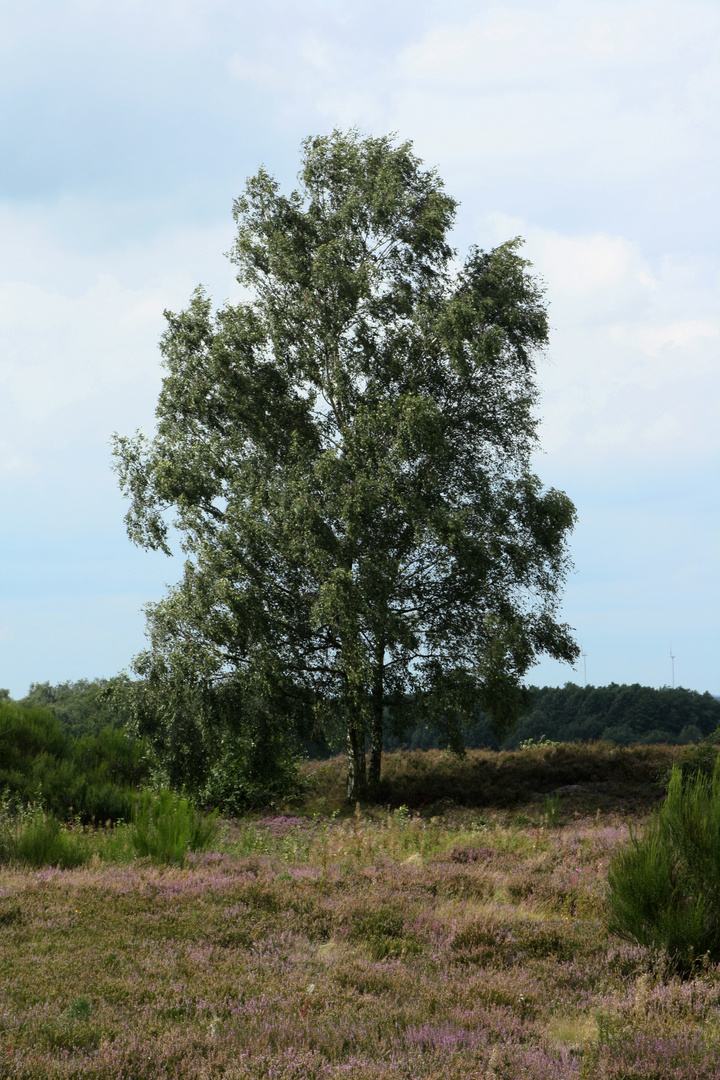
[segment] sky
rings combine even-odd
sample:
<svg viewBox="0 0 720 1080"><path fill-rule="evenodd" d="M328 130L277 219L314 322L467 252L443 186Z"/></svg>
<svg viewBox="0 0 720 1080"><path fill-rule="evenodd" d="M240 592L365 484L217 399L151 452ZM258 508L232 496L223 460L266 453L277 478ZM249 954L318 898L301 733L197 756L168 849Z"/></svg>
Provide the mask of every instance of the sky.
<svg viewBox="0 0 720 1080"><path fill-rule="evenodd" d="M374 136L395 132L438 172L460 204L453 241L461 256L471 243L487 248L518 235L546 289L552 330L548 353L539 361L541 448L533 464L542 481L566 491L579 511L562 611L586 654L574 669L544 658L529 674L536 685L631 683L662 686L674 684L719 694L720 574L718 570L720 442L720 4L681 2L392 0L264 0L5 0L0 7L0 685L23 697L31 683L113 676L145 646L143 606L181 577L180 561L132 547L124 531L124 504L111 468L111 433L151 432L162 375L158 347L166 309L180 310L200 283L219 305L240 295L226 252L233 241L232 202L262 163L288 191L295 182L303 137L353 127Z"/></svg>

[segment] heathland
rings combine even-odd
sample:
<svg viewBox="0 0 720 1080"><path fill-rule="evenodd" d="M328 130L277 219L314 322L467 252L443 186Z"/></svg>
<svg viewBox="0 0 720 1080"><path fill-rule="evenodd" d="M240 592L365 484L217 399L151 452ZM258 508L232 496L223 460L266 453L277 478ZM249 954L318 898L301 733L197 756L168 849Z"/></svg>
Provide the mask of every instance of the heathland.
<svg viewBox="0 0 720 1080"><path fill-rule="evenodd" d="M565 744L507 752L469 751L463 760L438 750L387 754L387 786L406 803L342 810L344 763L338 758L303 765L302 792L293 803L241 819L207 822L206 844L173 857L136 856L131 825L63 824L67 868L28 865L15 858L0 869L0 1076L32 1080L79 1077L97 1080L155 1080L159 1077L297 1080L316 1078L572 1078L711 1078L720 1072L720 967L706 962L681 981L661 954L608 934L605 915L608 863L660 798L671 762L690 751L679 748ZM24 821L28 833L43 826L36 812Z"/></svg>

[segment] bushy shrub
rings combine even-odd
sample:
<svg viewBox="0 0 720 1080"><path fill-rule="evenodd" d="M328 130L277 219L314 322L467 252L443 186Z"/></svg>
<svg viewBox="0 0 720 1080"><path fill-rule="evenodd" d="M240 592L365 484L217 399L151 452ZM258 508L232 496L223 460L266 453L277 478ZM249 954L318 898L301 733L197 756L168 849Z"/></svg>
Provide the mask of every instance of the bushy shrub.
<svg viewBox="0 0 720 1080"><path fill-rule="evenodd" d="M78 801L78 806L84 820L88 820L99 825L129 820L132 810L134 792L125 788L120 788L114 783L108 781L104 783L90 784L85 786Z"/></svg>
<svg viewBox="0 0 720 1080"><path fill-rule="evenodd" d="M682 973L689 973L700 958L705 957L712 962L720 961L720 765L718 761L711 778L697 772L684 781L680 767L673 768L665 801L650 820L641 838L633 838L630 846L616 855L609 869L608 925L611 932L666 953L672 965Z"/></svg>
<svg viewBox="0 0 720 1080"><path fill-rule="evenodd" d="M58 721L49 711L40 709L21 709L16 703L0 700L0 769L4 773L24 774L27 770L26 764L44 754L56 759L63 758L67 753L69 738L62 730Z"/></svg>
<svg viewBox="0 0 720 1080"><path fill-rule="evenodd" d="M88 861L91 854L89 839L79 831L65 828L52 814L37 809L30 814L10 816L4 814L0 826L0 862L14 862L33 867L56 866L62 869L71 869Z"/></svg>
<svg viewBox="0 0 720 1080"><path fill-rule="evenodd" d="M287 798L300 791L298 776L299 758L292 740L284 737L284 732L273 733L268 724L258 730L240 733L230 733L219 743L216 757L209 766L204 784L196 793L201 805L218 807L226 813L239 816L250 808L270 805L276 799Z"/></svg>
<svg viewBox="0 0 720 1080"><path fill-rule="evenodd" d="M60 820L77 818L86 823L125 820L129 819L135 789L148 779L149 765L144 741L130 736L123 730L106 729L97 734L76 738L63 731L58 720L49 709L25 707L13 702L0 700L0 791L5 791L21 806L40 805Z"/></svg>
<svg viewBox="0 0 720 1080"><path fill-rule="evenodd" d="M169 659L147 652L136 659L136 670L144 677L125 684L122 692L125 696L133 730L146 739L167 786L187 792L198 806L215 807L228 814L240 815L250 807L265 806L280 798L292 797L298 790L299 748L303 720L293 712L293 703L282 698L284 709L248 689L239 679L214 684L196 673L187 657Z"/></svg>
<svg viewBox="0 0 720 1080"><path fill-rule="evenodd" d="M62 827L60 823L53 815L37 812L22 826L17 843L17 858L19 862L35 867L52 866L68 869L81 865L89 859L90 853L86 839L82 833Z"/></svg>
<svg viewBox="0 0 720 1080"><path fill-rule="evenodd" d="M216 838L219 828L217 812L206 814L199 812L189 800L166 789L156 792L144 792L137 801L133 813L130 833L132 845L136 855L141 857L148 856L156 863L183 865L187 853L206 850Z"/></svg>
<svg viewBox="0 0 720 1080"><path fill-rule="evenodd" d="M699 774L711 778L714 773L716 765L720 756L720 731L715 731L703 741L684 750L678 762L685 780L692 776Z"/></svg>

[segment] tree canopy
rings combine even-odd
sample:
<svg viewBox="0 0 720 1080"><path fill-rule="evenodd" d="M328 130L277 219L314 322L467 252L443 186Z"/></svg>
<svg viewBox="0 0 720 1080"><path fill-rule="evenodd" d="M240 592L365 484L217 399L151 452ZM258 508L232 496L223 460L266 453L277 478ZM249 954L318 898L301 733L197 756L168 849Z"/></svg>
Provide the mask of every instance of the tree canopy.
<svg viewBox="0 0 720 1080"><path fill-rule="evenodd" d="M678 687L654 688L637 684L581 687L568 682L564 688L532 688L532 708L521 720L507 744L510 748L523 739L546 737L553 740L587 742L595 740L611 741L620 745L660 743L697 743L720 728L720 702L709 694Z"/></svg>
<svg viewBox="0 0 720 1080"><path fill-rule="evenodd" d="M362 795L366 785L366 739L370 744L369 779L379 779L384 722L408 702L444 728L448 743L458 745L461 718L480 703L491 712L498 731L512 725L522 701L521 680L541 652L571 662L578 652L568 627L557 621L558 601L568 566L567 539L576 511L565 493L543 488L530 466L537 439L535 359L547 342L548 326L542 290L514 239L488 252L472 248L461 266L448 240L457 206L434 171L425 169L408 143L338 132L304 141L298 188L286 195L264 168L248 180L233 209L238 232L231 254L247 299L214 312L201 289L180 314L166 312L168 327L161 344L165 370L154 438L116 436L115 456L121 487L130 500L127 531L137 544L170 552L169 510L187 555L182 580L148 611L150 647L135 664L152 684L196 688L194 719L168 705L160 734L168 739L185 723L200 742L213 736L214 710L197 702L233 701L223 723L239 728L261 714L271 729L293 714L309 718L317 730L345 732L349 763L348 796Z"/></svg>
<svg viewBox="0 0 720 1080"><path fill-rule="evenodd" d="M129 720L128 712L121 707L119 694L113 694L113 690L122 686L126 680L123 676L110 680L103 679L68 681L53 686L48 682L31 684L27 696L20 701L21 706L33 708L48 708L57 718L65 731L76 737L84 735L97 735L105 728L120 728Z"/></svg>

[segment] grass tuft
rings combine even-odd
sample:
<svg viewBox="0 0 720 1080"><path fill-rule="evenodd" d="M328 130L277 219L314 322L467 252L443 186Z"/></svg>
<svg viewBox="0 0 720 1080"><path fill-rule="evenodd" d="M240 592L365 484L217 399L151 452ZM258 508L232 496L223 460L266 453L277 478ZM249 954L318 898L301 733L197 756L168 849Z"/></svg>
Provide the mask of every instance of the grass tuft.
<svg viewBox="0 0 720 1080"><path fill-rule="evenodd" d="M134 809L130 834L132 846L137 856L148 857L157 864L183 866L189 853L206 851L218 836L219 824L217 812L203 814L195 808L191 801L166 789L155 792L144 792L137 801Z"/></svg>
<svg viewBox="0 0 720 1080"><path fill-rule="evenodd" d="M62 869L71 869L87 863L92 855L89 839L79 830L62 825L52 814L36 809L29 813L4 817L0 824L0 862L13 862L35 868L53 866Z"/></svg>

